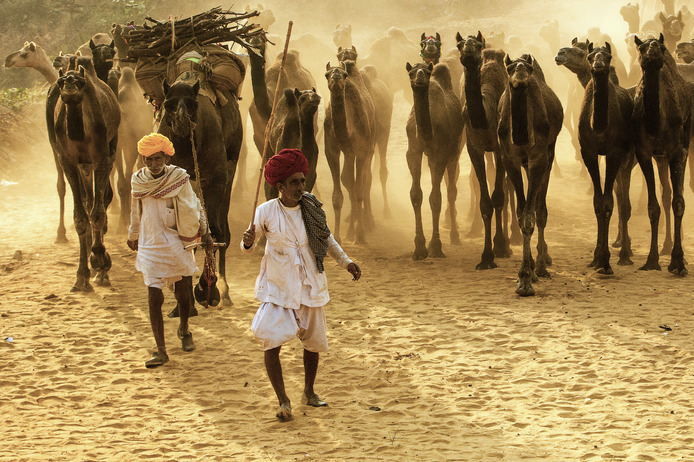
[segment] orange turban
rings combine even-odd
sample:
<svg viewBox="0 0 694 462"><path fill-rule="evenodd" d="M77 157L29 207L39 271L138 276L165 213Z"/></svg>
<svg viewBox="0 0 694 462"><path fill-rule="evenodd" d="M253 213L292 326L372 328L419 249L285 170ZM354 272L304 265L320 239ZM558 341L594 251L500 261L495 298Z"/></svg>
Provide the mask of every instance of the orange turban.
<svg viewBox="0 0 694 462"><path fill-rule="evenodd" d="M270 185L275 186L280 182L286 179L298 171L308 175L309 168L307 159L301 150L295 149L283 149L278 153L271 157L266 164L264 171L264 175L266 180Z"/></svg>
<svg viewBox="0 0 694 462"><path fill-rule="evenodd" d="M175 152L172 142L165 136L159 133L152 133L145 136L137 142L138 151L142 156L148 157L158 152L163 152L169 156L173 156Z"/></svg>

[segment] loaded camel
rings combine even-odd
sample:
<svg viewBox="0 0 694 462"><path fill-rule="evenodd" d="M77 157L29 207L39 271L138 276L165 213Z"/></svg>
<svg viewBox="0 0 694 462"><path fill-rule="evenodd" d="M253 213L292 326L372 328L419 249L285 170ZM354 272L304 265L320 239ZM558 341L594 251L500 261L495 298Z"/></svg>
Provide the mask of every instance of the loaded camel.
<svg viewBox="0 0 694 462"><path fill-rule="evenodd" d="M408 139L407 160L412 178L410 196L415 215L415 248L412 259L421 260L430 256L436 258L444 257L439 231L439 221L442 203L441 184L444 174L448 173L448 182L447 195L451 226L450 238L454 245L460 243L456 222L455 202L457 195L456 177L461 149L461 137L463 129L462 107L453 89L448 68L445 64L417 63L414 66L407 62L406 68L410 79L414 103L406 128ZM433 230L428 249L423 230L421 209L423 198L421 186L422 155L426 155L431 175L432 189L429 198L432 215Z"/></svg>
<svg viewBox="0 0 694 462"><path fill-rule="evenodd" d="M537 61L528 54L513 61L506 55L505 61L509 78L504 92L500 100L498 134L504 166L516 192L518 219L523 236L523 258L518 274L518 282L516 293L522 296L530 296L536 294L532 284L539 277L549 277L547 268L551 263L544 234L547 218L546 195L555 152L556 140L562 126L563 110L558 97L546 84ZM537 260L533 260L530 242L536 223L538 228ZM527 173L527 187L524 191L522 168Z"/></svg>
<svg viewBox="0 0 694 462"><path fill-rule="evenodd" d="M591 78L587 85L579 119L578 132L582 157L593 183L593 203L597 224L597 241L593 260L588 264L602 274L614 274L609 262L610 256L608 240L609 224L613 209L613 188L618 175L622 180L617 190L620 218L620 233L622 237L619 264L624 265L634 264L630 261L631 249L628 231L628 222L631 212L631 206L629 198L629 185L632 168L635 162L631 129L631 117L633 109L633 101L627 90L612 82L610 76L611 48L607 41L604 47L594 48L593 43L589 43L587 60L590 66ZM606 166L603 192L598 157L603 156L606 160Z"/></svg>

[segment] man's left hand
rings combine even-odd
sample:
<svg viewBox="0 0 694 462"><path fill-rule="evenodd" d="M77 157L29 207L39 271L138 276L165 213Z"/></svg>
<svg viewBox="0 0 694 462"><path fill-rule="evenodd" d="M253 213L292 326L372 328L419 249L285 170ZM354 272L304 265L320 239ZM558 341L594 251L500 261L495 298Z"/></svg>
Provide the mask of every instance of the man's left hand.
<svg viewBox="0 0 694 462"><path fill-rule="evenodd" d="M211 233L207 233L201 236L201 242L204 247L208 247L212 245L214 242L213 237L212 239Z"/></svg>
<svg viewBox="0 0 694 462"><path fill-rule="evenodd" d="M353 277L353 281L358 281L360 278L362 273L360 268L358 264L357 264L353 262L348 265L347 270Z"/></svg>

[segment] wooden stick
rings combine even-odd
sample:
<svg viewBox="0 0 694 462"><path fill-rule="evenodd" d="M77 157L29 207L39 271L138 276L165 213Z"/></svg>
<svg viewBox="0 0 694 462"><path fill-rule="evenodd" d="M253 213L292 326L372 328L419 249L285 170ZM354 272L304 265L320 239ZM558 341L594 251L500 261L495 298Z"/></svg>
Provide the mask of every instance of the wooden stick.
<svg viewBox="0 0 694 462"><path fill-rule="evenodd" d="M259 193L263 178L263 172L266 160L266 156L269 142L269 134L274 122L275 112L276 107L281 91L281 82L286 58L293 22L289 20L288 27L279 74L275 92L271 114L266 127L264 144L258 181L256 190L251 223L251 229L254 225L255 213L258 203Z"/></svg>

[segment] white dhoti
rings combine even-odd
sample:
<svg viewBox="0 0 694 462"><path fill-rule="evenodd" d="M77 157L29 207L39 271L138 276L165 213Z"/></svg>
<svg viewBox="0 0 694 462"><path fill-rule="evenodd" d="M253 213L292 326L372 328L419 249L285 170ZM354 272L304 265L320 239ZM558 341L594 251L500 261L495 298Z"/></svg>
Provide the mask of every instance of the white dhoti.
<svg viewBox="0 0 694 462"><path fill-rule="evenodd" d="M297 336L306 350L313 352L328 352L327 329L324 307L308 307L303 305L297 310L280 307L272 303L265 302L260 305L252 322L251 330L264 349L268 350L276 348L293 339Z"/></svg>

